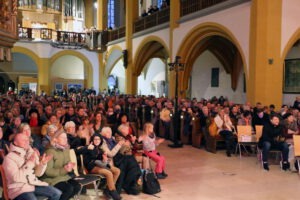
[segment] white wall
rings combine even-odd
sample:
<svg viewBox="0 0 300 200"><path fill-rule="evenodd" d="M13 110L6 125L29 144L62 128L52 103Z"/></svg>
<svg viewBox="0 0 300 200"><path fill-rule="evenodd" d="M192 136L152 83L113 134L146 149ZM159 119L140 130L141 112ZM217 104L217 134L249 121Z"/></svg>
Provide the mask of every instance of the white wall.
<svg viewBox="0 0 300 200"><path fill-rule="evenodd" d="M300 45L293 47L288 53L286 59L297 59L295 58L299 59L300 57ZM283 94L283 104L289 105L293 105L294 102L297 96L300 96L300 93L296 94Z"/></svg>
<svg viewBox="0 0 300 200"><path fill-rule="evenodd" d="M125 93L125 68L124 68L122 59L120 60L119 60L113 68L110 74L110 75L117 76L118 78L118 84L120 93Z"/></svg>
<svg viewBox="0 0 300 200"><path fill-rule="evenodd" d="M164 73L166 73L165 69L166 69L165 63L160 59L156 58L152 58L154 59L149 60L144 68L144 69L141 74L138 78L138 92L136 92L140 95L151 95L160 96L156 93L153 93L151 90L151 82L155 83L153 84L155 85L157 81L160 81L165 80L166 74ZM145 78L145 74L146 72L146 76Z"/></svg>
<svg viewBox="0 0 300 200"><path fill-rule="evenodd" d="M238 84L236 91L233 91L231 87L231 78L230 74L227 74L222 65L216 57L209 51L206 51L198 57L193 66L193 69L191 75L192 80L191 91L191 97L199 99L204 98L208 99L214 96L220 97L221 95L236 103L245 103L246 99L246 95L243 91L244 82L243 84L243 72L240 74ZM219 68L219 87L211 87L211 72L212 68Z"/></svg>
<svg viewBox="0 0 300 200"><path fill-rule="evenodd" d="M25 42L19 41L13 46L19 46L30 50L38 56L38 57L43 58L50 58L59 52L64 51L64 50L56 48L53 48L49 43L45 42ZM99 65L98 54L95 52L90 51L83 49L79 50L72 50L80 53L86 57L92 65L93 71L91 72L93 76L93 84L94 88L98 93L99 89Z"/></svg>
<svg viewBox="0 0 300 200"><path fill-rule="evenodd" d="M283 0L282 3L282 31L281 50L283 54L284 49L285 49L288 42L291 38L294 33L300 28L300 14L299 9L300 11L300 5L299 0Z"/></svg>
<svg viewBox="0 0 300 200"><path fill-rule="evenodd" d="M209 15L198 18L182 23L178 28L174 30L173 47L173 54L177 54L179 50L180 46L187 35L192 29L201 24L209 22L219 24L223 26L231 32L241 46L242 50L241 54L245 57L246 61L247 69L249 69L249 48L250 26L250 20L251 2L247 2L234 7L229 8ZM294 0L297 1L299 0Z"/></svg>
<svg viewBox="0 0 300 200"><path fill-rule="evenodd" d="M55 78L74 79L79 79L83 80L84 78L84 64L82 60L74 56L63 56L59 58L53 63L51 70L51 78Z"/></svg>

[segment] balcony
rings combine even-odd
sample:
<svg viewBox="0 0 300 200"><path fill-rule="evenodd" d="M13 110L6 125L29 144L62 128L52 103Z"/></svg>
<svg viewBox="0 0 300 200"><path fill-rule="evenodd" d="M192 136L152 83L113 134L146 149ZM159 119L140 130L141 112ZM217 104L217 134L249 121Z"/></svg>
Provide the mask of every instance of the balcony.
<svg viewBox="0 0 300 200"><path fill-rule="evenodd" d="M70 43L77 43L84 44L85 42L85 33L72 32L62 31L57 31L52 29L42 28L26 28L23 27L19 28L19 39L24 40L29 40L42 41L40 40L49 41L54 41Z"/></svg>
<svg viewBox="0 0 300 200"><path fill-rule="evenodd" d="M125 37L126 33L126 28L125 26L112 30L111 29L108 33L108 42L109 42L120 39Z"/></svg>
<svg viewBox="0 0 300 200"><path fill-rule="evenodd" d="M222 3L230 0L181 0L180 3L181 3L180 10L180 16L182 17L195 12L211 7L220 3Z"/></svg>
<svg viewBox="0 0 300 200"><path fill-rule="evenodd" d="M170 21L170 8L166 8L162 10L161 10L150 15L142 18L134 22L134 28L133 33L135 33L140 32L145 30Z"/></svg>

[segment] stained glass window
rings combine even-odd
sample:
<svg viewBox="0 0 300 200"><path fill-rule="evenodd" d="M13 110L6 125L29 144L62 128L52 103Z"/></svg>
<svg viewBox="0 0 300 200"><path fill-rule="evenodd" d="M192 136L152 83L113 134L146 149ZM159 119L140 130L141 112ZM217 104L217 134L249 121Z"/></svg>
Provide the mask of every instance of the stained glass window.
<svg viewBox="0 0 300 200"><path fill-rule="evenodd" d="M115 26L115 19L114 21L115 17L114 12L115 4L114 0L108 0L108 27L110 28L114 28Z"/></svg>

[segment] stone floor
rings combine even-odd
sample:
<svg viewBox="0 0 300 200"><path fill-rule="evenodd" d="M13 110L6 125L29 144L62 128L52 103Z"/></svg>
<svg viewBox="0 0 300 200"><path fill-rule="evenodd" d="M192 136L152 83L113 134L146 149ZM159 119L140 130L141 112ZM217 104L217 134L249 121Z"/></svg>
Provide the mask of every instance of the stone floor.
<svg viewBox="0 0 300 200"><path fill-rule="evenodd" d="M294 200L299 199L300 194L299 190L300 186L300 181L297 173L287 172L281 171L279 165L271 165L269 172L263 171L258 163L257 165L256 157L244 157L240 158L235 156L229 158L225 156L225 151L220 151L216 154L209 153L201 149L194 148L190 146L185 146L179 149L172 149L167 147L167 144L164 144L159 147L159 151L167 158L167 168L168 178L160 181L162 190L158 195L160 198L155 197L150 195L142 194L138 196L133 196L122 194L123 200L129 200L142 199L149 200L153 199L170 200L231 200ZM81 199L95 199L92 190L88 190L91 195L81 197ZM105 199L103 196L99 199Z"/></svg>

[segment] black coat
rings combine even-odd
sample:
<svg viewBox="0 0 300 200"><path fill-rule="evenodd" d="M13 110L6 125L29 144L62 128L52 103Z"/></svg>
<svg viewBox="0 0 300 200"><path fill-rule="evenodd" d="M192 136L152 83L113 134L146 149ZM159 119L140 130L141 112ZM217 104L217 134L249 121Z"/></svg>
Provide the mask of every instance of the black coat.
<svg viewBox="0 0 300 200"><path fill-rule="evenodd" d="M95 146L93 150L88 149L88 146L86 146L76 151L76 154L83 154L83 160L85 168L90 172L90 171L96 166L95 161L98 160L102 161L103 159L103 150L96 146Z"/></svg>
<svg viewBox="0 0 300 200"><path fill-rule="evenodd" d="M262 135L259 141L259 145L262 146L263 143L266 142L274 143L276 141L277 137L284 137L284 129L282 125L275 126L269 122L270 123L266 123L263 128Z"/></svg>

